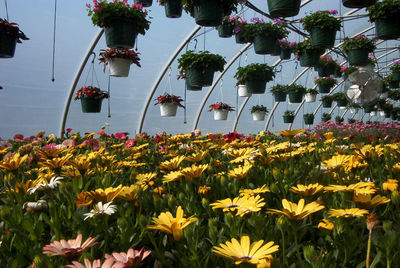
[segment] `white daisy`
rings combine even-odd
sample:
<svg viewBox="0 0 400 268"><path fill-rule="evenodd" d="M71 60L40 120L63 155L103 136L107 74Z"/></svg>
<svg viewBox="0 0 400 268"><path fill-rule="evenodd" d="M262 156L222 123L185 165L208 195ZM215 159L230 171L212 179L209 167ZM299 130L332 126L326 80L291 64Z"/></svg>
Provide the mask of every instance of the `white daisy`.
<svg viewBox="0 0 400 268"><path fill-rule="evenodd" d="M115 205L111 205L112 201L104 204L102 202L98 202L89 213L85 213L84 216L85 216L84 220L91 218L97 215L105 214L110 215L114 214L117 210L117 206Z"/></svg>
<svg viewBox="0 0 400 268"><path fill-rule="evenodd" d="M55 176L51 178L49 183L48 184L45 180L38 184L33 187L32 187L27 190L29 192L27 193L33 194L34 192L38 190L42 190L48 188L53 189L57 187L57 186L61 184L61 179L62 181L63 177L57 177Z"/></svg>

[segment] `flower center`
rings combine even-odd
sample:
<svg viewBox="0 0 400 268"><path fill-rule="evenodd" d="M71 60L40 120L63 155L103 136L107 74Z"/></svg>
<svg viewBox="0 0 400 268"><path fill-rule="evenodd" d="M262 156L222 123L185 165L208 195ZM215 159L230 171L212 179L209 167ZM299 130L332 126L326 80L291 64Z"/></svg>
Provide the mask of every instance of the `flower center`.
<svg viewBox="0 0 400 268"><path fill-rule="evenodd" d="M248 256L244 256L240 257L240 259L245 260L249 260L254 259L252 257Z"/></svg>
<svg viewBox="0 0 400 268"><path fill-rule="evenodd" d="M231 205L228 205L227 208L232 208L239 207L239 205L235 204Z"/></svg>

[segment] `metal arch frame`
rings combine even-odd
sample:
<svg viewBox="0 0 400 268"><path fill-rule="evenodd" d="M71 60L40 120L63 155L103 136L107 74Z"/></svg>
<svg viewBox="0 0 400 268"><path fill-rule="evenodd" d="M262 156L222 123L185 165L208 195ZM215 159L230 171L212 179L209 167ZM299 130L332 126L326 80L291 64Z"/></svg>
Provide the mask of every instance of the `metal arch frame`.
<svg viewBox="0 0 400 268"><path fill-rule="evenodd" d="M66 123L69 110L72 97L75 90L77 84L80 78L89 58L91 55L98 42L102 36L104 32L103 28L99 30L99 31L93 40L87 52L85 57L82 62L76 74L73 82L70 89L69 94L64 106L64 111L63 113L61 122L59 132L60 137L62 137L64 133Z"/></svg>
<svg viewBox="0 0 400 268"><path fill-rule="evenodd" d="M264 130L265 131L267 130L274 114L280 102L276 102L271 110L271 111L269 114ZM306 67L298 74L290 84L290 85L294 83L304 75L310 68L311 67ZM352 14L360 10L361 9L353 9L342 16L347 16ZM328 52L323 55L330 53ZM335 47L336 49L336 46Z"/></svg>
<svg viewBox="0 0 400 268"><path fill-rule="evenodd" d="M200 106L195 120L193 126L193 130L197 129L198 124L203 110L205 105L211 94L220 80L221 80L224 75L238 58L252 45L251 43L247 43L230 61L214 82L203 99L203 100Z"/></svg>
<svg viewBox="0 0 400 268"><path fill-rule="evenodd" d="M215 88L217 84L222 78L223 76L231 66L240 56L240 55L250 47L251 43L248 43L233 57L226 67L213 84L209 90L204 98L200 107L193 126L193 131L197 128L201 114L208 99L211 94ZM238 110L238 113L234 123L233 129L236 129L237 124L240 117L241 113L247 102L249 97L247 97L240 109L240 113ZM306 5L311 2L313 1L311 0L305 0L300 6L302 7ZM356 8L354 12L360 10ZM273 64L279 64L280 60L278 60L279 62Z"/></svg>
<svg viewBox="0 0 400 268"><path fill-rule="evenodd" d="M144 122L148 109L150 103L159 85L162 80L168 69L185 46L189 43L191 39L202 27L200 26L196 26L193 30L186 38L176 50L167 63L164 68L160 73L157 80L154 85L149 95L148 96L147 101L143 110L141 118L139 122L138 131L141 134Z"/></svg>

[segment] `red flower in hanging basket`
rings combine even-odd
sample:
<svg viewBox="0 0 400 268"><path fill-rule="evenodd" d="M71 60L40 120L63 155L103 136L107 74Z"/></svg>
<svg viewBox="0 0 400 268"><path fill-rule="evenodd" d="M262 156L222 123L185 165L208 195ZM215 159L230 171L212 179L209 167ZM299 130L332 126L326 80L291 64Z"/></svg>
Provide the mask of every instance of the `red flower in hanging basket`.
<svg viewBox="0 0 400 268"><path fill-rule="evenodd" d="M164 93L164 95L162 95L156 98L155 101L156 101L155 105L160 104L168 103L172 103L177 104L179 107L186 108L180 103L184 100L179 96L171 95L167 93Z"/></svg>
<svg viewBox="0 0 400 268"><path fill-rule="evenodd" d="M106 49L108 50L101 49L100 58L97 59L101 62L99 63L104 63L104 70L109 61L114 58L121 58L126 59L131 61L131 64L134 64L141 68L140 62L139 64L140 59L138 55L141 53L137 53L132 50L127 50L111 48L112 49Z"/></svg>
<svg viewBox="0 0 400 268"><path fill-rule="evenodd" d="M107 92L99 90L101 89L96 87L90 86L86 86L84 87L83 87L78 90L77 89L76 95L74 99L77 100L82 98L86 96L89 97L96 98L94 99L99 99L108 98L109 96L109 94Z"/></svg>
<svg viewBox="0 0 400 268"><path fill-rule="evenodd" d="M220 102L219 103L213 104L209 106L210 110L208 111L217 110L223 110L234 111L234 108L227 104Z"/></svg>
<svg viewBox="0 0 400 268"><path fill-rule="evenodd" d="M9 23L7 20L3 19L0 18L0 32L4 32L9 34L16 38L18 43L22 43L21 39L22 40L29 40L22 31L21 31L16 23Z"/></svg>

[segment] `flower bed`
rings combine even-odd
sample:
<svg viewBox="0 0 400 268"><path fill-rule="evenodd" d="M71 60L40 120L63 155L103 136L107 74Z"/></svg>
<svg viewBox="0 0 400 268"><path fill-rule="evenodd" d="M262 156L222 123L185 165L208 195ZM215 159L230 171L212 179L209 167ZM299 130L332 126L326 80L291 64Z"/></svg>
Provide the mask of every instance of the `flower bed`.
<svg viewBox="0 0 400 268"><path fill-rule="evenodd" d="M324 268L335 262L342 267L354 267L365 265L365 261L384 267L389 261L393 267L399 266L400 260L395 253L399 248L397 242L385 250L386 240L394 241L400 232L396 226L399 211L398 176L400 169L399 144L400 124L343 124L339 126L330 121L316 126L315 131L293 130L282 131L277 135L267 132L246 136L237 133L201 135L200 131L172 136L162 132L153 137L141 132L131 139L127 133L107 134L103 131L83 135L67 129L64 138L46 137L43 131L27 139L19 133L10 141L0 141L0 173L2 177L0 212L0 266L5 267L23 267L33 264L39 267L79 267L78 262L125 266L131 263L142 263L146 267L162 266L191 267L228 267L243 263L280 267L317 265ZM370 233L378 239L368 243ZM383 222L383 228L374 228L379 222Z"/></svg>

